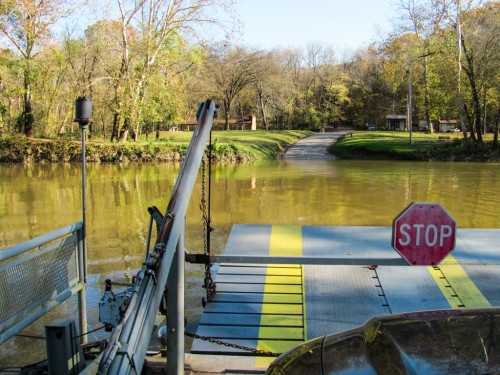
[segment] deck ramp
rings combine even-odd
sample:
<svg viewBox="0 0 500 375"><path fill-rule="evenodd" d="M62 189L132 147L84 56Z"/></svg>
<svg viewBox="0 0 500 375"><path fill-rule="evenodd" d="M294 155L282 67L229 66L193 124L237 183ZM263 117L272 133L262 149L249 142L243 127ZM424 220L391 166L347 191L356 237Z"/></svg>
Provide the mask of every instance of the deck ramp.
<svg viewBox="0 0 500 375"><path fill-rule="evenodd" d="M500 252L497 245L500 241L500 230L458 229L455 250L438 267L392 266L273 265L255 264L219 264L216 268L217 295L207 304L196 334L264 351L282 353L309 339L359 326L374 316L422 310L495 306L500 306ZM394 258L394 251L391 246L391 227L329 227L239 224L233 226L224 254L236 255L339 256L377 258ZM194 339L191 352L201 354L256 354L233 346L226 346L200 339Z"/></svg>

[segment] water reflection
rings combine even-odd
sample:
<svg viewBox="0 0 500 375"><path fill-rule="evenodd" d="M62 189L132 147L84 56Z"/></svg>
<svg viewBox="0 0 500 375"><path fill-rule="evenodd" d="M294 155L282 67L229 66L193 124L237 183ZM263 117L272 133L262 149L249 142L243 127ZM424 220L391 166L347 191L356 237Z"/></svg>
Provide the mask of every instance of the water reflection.
<svg viewBox="0 0 500 375"><path fill-rule="evenodd" d="M219 253L226 243L232 223L292 224L303 225L375 225L390 226L394 217L412 201L440 202L457 221L460 228L500 228L500 207L496 198L500 179L497 164L451 163L426 163L379 161L305 161L279 160L214 166L212 180L212 224L215 229L212 233L212 249ZM149 217L147 211L148 206L155 205L164 212L179 169L178 164L128 165L87 164L87 190L88 248L90 281L88 302L96 306L105 279L110 277L123 281L141 265L144 254ZM81 216L81 188L80 166L76 164L0 164L0 248L4 248L80 220ZM187 225L187 248L194 252L203 252L202 225L199 204L201 195L199 181L188 210ZM202 270L188 267L187 283L188 299L197 299L203 292L200 287ZM91 311L90 324L97 326L97 311Z"/></svg>
<svg viewBox="0 0 500 375"><path fill-rule="evenodd" d="M291 161L280 160L217 166L213 170L212 219L215 228L214 249L221 251L232 223L296 224L307 225L391 225L394 217L407 205L413 201L441 202L463 228L500 228L499 207L495 199L500 181L497 164L449 163L427 163L364 161ZM148 217L147 206L155 205L164 211L175 182L179 166L171 164L143 165L119 165L91 164L87 166L88 188L87 206L89 254L93 267L105 268L95 260L128 258L132 264L140 263L146 240ZM81 219L80 169L78 165L64 164L2 164L0 168L0 212L0 248L20 242ZM188 247L198 251L202 244L198 234L201 221L198 205L201 192L197 189L190 204L187 222L189 231ZM121 262L110 262L110 271L122 268Z"/></svg>
<svg viewBox="0 0 500 375"><path fill-rule="evenodd" d="M500 228L500 208L496 201L497 188L499 184L498 164L446 163L423 163L379 161L298 161L281 160L214 166L212 182L212 221L214 228L213 249L219 251L223 248L232 223L294 224L305 225L377 225L390 226L394 217L412 201L429 201L442 203L462 228ZM131 266L140 264L145 248L148 219L147 207L153 205L164 211L177 176L179 165L169 164L145 165L121 165L91 164L87 166L88 188L87 194L88 242L91 273L102 273L123 270L126 258ZM1 164L0 169L0 248L6 247L81 219L80 165L64 164ZM202 250L201 215L199 211L200 192L198 187L194 192L187 219L188 234L187 246L194 251Z"/></svg>

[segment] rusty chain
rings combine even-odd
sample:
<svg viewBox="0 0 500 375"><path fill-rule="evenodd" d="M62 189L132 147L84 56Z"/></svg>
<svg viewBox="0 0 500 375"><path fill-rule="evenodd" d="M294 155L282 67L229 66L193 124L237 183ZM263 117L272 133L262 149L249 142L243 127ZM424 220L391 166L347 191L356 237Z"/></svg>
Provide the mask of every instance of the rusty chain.
<svg viewBox="0 0 500 375"><path fill-rule="evenodd" d="M212 337L204 336L189 332L190 331L185 331L185 335L189 337L195 338L212 343L219 345L233 348L238 349L256 354L275 357L281 355L281 353L272 352L249 347L247 346L241 345L220 340Z"/></svg>
<svg viewBox="0 0 500 375"><path fill-rule="evenodd" d="M210 256L209 242L209 234L212 229L210 226L210 219L207 213L206 185L206 169L207 159L205 155L202 160L201 170L202 174L201 179L201 194L200 209L202 212L204 248L204 254ZM209 262L205 264L205 275L203 287L206 289L207 301L214 297L216 293L216 285L212 278L211 271L212 263Z"/></svg>
<svg viewBox="0 0 500 375"><path fill-rule="evenodd" d="M210 256L209 241L209 233L213 230L210 226L210 218L207 212L206 183L206 170L207 158L205 155L202 160L201 169L201 191L200 210L202 211L204 250L205 255ZM215 344L242 350L256 354L275 357L279 356L282 353L278 353L262 350L224 341L211 337L199 335L185 330L185 335L189 337L195 338ZM206 290L207 296L207 300L210 300L216 293L216 283L212 280L211 269L212 264L209 262L205 264L205 277L203 286Z"/></svg>

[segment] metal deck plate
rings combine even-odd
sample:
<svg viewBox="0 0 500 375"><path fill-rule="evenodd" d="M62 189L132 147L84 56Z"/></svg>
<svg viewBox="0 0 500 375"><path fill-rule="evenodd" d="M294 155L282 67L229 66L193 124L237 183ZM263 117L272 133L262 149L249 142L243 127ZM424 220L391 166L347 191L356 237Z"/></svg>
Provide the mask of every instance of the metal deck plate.
<svg viewBox="0 0 500 375"><path fill-rule="evenodd" d="M374 316L384 314L384 310L379 298L371 272L368 268L344 266L313 266L305 265L304 269L305 273L305 288L307 331L307 340L330 333L338 332L359 326L360 322L364 322Z"/></svg>
<svg viewBox="0 0 500 375"><path fill-rule="evenodd" d="M238 344L266 350L282 352L308 339L356 327L376 315L434 309L491 305L500 306L500 252L497 245L500 241L500 230L459 229L457 233L456 248L438 267L388 266L372 267L346 266L305 265L220 264L215 278L218 292L213 301L209 302L201 319L197 333ZM386 259L395 257L391 244L392 229L388 227L311 227L256 225L234 225L224 253L234 255L251 255L324 256ZM193 343L192 353L252 354L241 350L196 339Z"/></svg>
<svg viewBox="0 0 500 375"><path fill-rule="evenodd" d="M392 313L399 313L422 310L439 309L444 309L451 308L426 267L405 267L393 266L391 267L378 267L376 270L380 283L382 289L385 294L388 304Z"/></svg>

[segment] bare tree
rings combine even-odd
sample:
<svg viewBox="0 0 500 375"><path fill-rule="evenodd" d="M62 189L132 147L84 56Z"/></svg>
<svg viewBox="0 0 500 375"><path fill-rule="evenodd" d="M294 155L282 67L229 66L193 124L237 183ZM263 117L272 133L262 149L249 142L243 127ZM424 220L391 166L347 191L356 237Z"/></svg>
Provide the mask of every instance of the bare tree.
<svg viewBox="0 0 500 375"><path fill-rule="evenodd" d="M282 82L278 77L280 77L280 71L274 59L274 54L270 52L262 56L262 69L261 74L258 75L254 83L257 95L258 105L263 124L266 130L269 130L268 117L268 106L274 99L278 81Z"/></svg>
<svg viewBox="0 0 500 375"><path fill-rule="evenodd" d="M248 52L240 47L233 50L226 48L219 51L213 49L209 58L207 70L214 85L214 95L221 98L225 122L225 127L229 131L229 119L233 101L244 88L249 85L257 82L259 76L263 73L264 69L262 63L263 56L261 52Z"/></svg>

